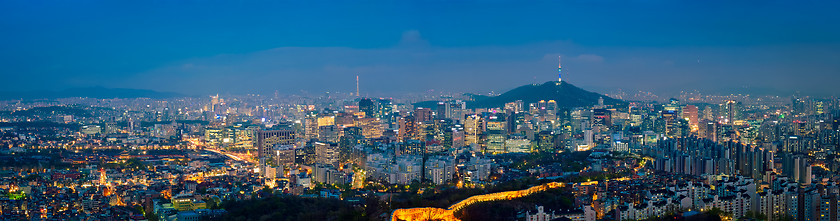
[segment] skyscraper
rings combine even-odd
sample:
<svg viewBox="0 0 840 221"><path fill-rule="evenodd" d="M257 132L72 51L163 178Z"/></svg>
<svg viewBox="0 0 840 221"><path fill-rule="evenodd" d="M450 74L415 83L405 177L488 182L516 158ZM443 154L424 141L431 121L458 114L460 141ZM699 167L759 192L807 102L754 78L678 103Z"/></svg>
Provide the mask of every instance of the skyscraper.
<svg viewBox="0 0 840 221"><path fill-rule="evenodd" d="M312 112L305 114L304 121L304 137L306 140L313 139L317 139L318 137L318 126L319 128L318 121L318 117L316 113Z"/></svg>
<svg viewBox="0 0 840 221"><path fill-rule="evenodd" d="M339 151L337 143L329 143L315 142L316 163L323 164L335 164L338 160Z"/></svg>
<svg viewBox="0 0 840 221"><path fill-rule="evenodd" d="M553 100L549 100L546 105L545 115L546 117L546 121L548 121L555 122L557 118L557 111L558 107L557 102Z"/></svg>
<svg viewBox="0 0 840 221"><path fill-rule="evenodd" d="M439 119L446 119L450 118L451 114L451 109L449 103L450 102L438 102L437 110L436 114L437 112L436 118Z"/></svg>
<svg viewBox="0 0 840 221"><path fill-rule="evenodd" d="M683 114L682 112L683 118L684 118L688 120L690 126L692 131L697 131L699 127L699 123L698 118L699 118L698 114L698 109L696 106L692 105L688 105L683 108Z"/></svg>
<svg viewBox="0 0 840 221"><path fill-rule="evenodd" d="M392 101L389 99L379 99L378 104L378 110L379 118L387 119L391 114L393 111Z"/></svg>
<svg viewBox="0 0 840 221"><path fill-rule="evenodd" d="M399 126L399 141L401 142L405 142L411 139L416 136L416 134L415 117L410 115L400 119Z"/></svg>
<svg viewBox="0 0 840 221"><path fill-rule="evenodd" d="M432 120L432 110L428 108L417 108L414 114L416 123L417 122L423 122Z"/></svg>
<svg viewBox="0 0 840 221"><path fill-rule="evenodd" d="M504 145L506 137L506 123L504 115L500 114L501 115L495 115L490 117L486 124L487 137L486 145L487 143L486 153L493 154L498 154L507 152Z"/></svg>
<svg viewBox="0 0 840 221"><path fill-rule="evenodd" d="M720 105L720 115L723 119L722 120L724 124L729 125L733 125L737 119L739 114L739 103L733 100L728 100L724 102L724 103Z"/></svg>
<svg viewBox="0 0 840 221"><path fill-rule="evenodd" d="M465 126L465 145L475 144L479 144L481 134L483 134L484 130L484 124L483 120L480 115L473 114L466 117L465 123L464 128Z"/></svg>
<svg viewBox="0 0 840 221"><path fill-rule="evenodd" d="M372 99L366 98L364 98L359 101L359 109L360 111L365 113L365 117L376 117L378 111L376 109L376 105Z"/></svg>

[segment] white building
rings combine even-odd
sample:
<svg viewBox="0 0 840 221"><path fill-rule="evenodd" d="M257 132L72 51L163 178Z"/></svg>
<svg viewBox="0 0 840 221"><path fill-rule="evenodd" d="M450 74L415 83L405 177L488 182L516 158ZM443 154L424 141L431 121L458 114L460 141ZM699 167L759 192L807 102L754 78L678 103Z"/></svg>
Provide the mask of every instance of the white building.
<svg viewBox="0 0 840 221"><path fill-rule="evenodd" d="M587 205L580 209L565 211L546 213L543 206L537 206L537 212L532 214L530 210L526 214L526 221L547 221L560 218L566 218L570 219L574 221L595 221L597 217L596 216L596 212L591 206Z"/></svg>
<svg viewBox="0 0 840 221"><path fill-rule="evenodd" d="M440 185L449 182L453 177L456 172L455 161L454 156L433 156L428 159L425 163L425 178L431 180L434 184Z"/></svg>

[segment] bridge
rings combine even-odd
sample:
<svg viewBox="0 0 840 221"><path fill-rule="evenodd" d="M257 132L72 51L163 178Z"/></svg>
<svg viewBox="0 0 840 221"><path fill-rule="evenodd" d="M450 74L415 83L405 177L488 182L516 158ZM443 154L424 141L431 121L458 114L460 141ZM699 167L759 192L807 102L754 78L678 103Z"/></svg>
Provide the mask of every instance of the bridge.
<svg viewBox="0 0 840 221"><path fill-rule="evenodd" d="M528 196L532 194L548 190L549 189L565 187L566 183L552 182L533 187L523 190L500 192L473 196L458 202L446 209L426 207L427 208L418 208L398 209L393 212L391 218L392 221L405 220L437 220L460 221L454 215L454 213L464 208L477 203L494 201L509 200Z"/></svg>

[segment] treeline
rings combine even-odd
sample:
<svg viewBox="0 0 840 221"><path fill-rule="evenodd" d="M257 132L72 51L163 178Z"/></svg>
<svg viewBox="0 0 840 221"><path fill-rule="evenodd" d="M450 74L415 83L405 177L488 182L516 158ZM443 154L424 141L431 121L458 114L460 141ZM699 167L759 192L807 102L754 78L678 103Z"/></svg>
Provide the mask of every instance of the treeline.
<svg viewBox="0 0 840 221"><path fill-rule="evenodd" d="M570 210L574 208L573 197L568 190L558 189L552 189L525 197L506 201L487 202L475 204L467 207L455 213L456 217L464 221L477 220L517 220L516 216L518 212L526 210L532 210L536 213L536 206L544 206L547 211L553 211L557 212Z"/></svg>
<svg viewBox="0 0 840 221"><path fill-rule="evenodd" d="M316 220L379 220L378 216L384 214L378 209L379 201L374 198L369 198L359 204L355 204L336 199L314 198L305 198L294 196L285 196L271 196L264 198L241 201L226 201L222 203L221 207L228 211L226 215L219 217L213 220L233 220L240 221L263 220L299 220L303 221Z"/></svg>
<svg viewBox="0 0 840 221"><path fill-rule="evenodd" d="M68 124L52 122L48 121L37 121L33 122L0 122L0 127L6 127L29 128L64 128L73 130L77 130L81 128L81 125L72 123Z"/></svg>

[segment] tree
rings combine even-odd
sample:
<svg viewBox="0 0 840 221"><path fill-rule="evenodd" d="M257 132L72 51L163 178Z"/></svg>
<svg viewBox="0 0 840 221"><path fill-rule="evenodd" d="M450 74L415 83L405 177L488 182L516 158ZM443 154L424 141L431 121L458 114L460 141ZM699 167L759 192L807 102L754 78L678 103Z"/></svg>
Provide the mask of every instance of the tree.
<svg viewBox="0 0 840 221"><path fill-rule="evenodd" d="M785 215L781 215L779 219L781 221L791 221L796 220L792 216L788 214L783 214Z"/></svg>
<svg viewBox="0 0 840 221"><path fill-rule="evenodd" d="M210 198L212 199L206 201L207 207L209 209L218 209L219 205L218 207L218 202L214 199Z"/></svg>
<svg viewBox="0 0 840 221"><path fill-rule="evenodd" d="M413 194L413 193L417 193L418 189L419 190L421 183L419 181L415 180L414 180L410 183L409 188L409 192Z"/></svg>
<svg viewBox="0 0 840 221"><path fill-rule="evenodd" d="M767 216L758 212L750 211L749 211L745 213L744 218L759 220L767 220Z"/></svg>
<svg viewBox="0 0 840 221"><path fill-rule="evenodd" d="M273 189L269 188L268 186L264 186L264 188L262 190L263 193L269 195L273 194Z"/></svg>
<svg viewBox="0 0 840 221"><path fill-rule="evenodd" d="M159 216L158 218L157 214L151 213L152 214L148 214L144 217L146 217L148 221L159 221Z"/></svg>

